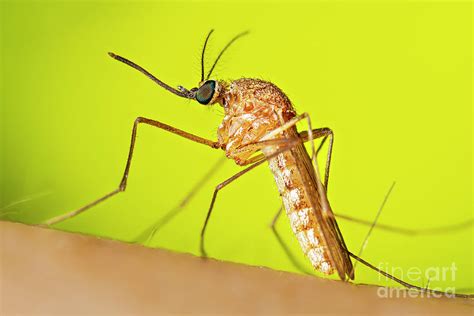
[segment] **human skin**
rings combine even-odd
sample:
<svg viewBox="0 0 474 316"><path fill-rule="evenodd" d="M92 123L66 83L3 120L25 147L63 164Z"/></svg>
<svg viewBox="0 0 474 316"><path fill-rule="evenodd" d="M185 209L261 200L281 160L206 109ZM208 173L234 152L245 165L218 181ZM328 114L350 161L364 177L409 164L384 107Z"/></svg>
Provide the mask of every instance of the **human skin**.
<svg viewBox="0 0 474 316"><path fill-rule="evenodd" d="M182 254L83 235L7 222L0 222L0 315L65 315L70 314L87 315L138 315L184 313L263 314L291 313L380 314L472 314L472 301L462 299L432 298L380 298L377 294L380 288L375 286L361 286L318 278L196 257L186 254Z"/></svg>

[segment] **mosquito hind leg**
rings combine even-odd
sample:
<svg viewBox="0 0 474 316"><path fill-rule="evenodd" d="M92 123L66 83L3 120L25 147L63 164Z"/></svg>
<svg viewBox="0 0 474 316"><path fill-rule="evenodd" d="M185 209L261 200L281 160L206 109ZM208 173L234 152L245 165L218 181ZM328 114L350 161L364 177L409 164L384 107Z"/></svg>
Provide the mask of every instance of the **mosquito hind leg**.
<svg viewBox="0 0 474 316"><path fill-rule="evenodd" d="M285 205L281 204L278 210L275 214L269 226L272 230L275 230L276 228L276 224L281 215L282 212L284 208L284 206Z"/></svg>
<svg viewBox="0 0 474 316"><path fill-rule="evenodd" d="M367 246L368 240L373 230L377 223L381 213L394 187L396 182L393 182L385 196L381 204L373 221L362 243L358 252L357 256L360 257ZM354 271L358 262L357 260L353 265L352 270Z"/></svg>
<svg viewBox="0 0 474 316"><path fill-rule="evenodd" d="M458 223L439 226L431 228L415 229L378 223L374 225L373 229L381 230L393 233L405 235L409 236L430 235L446 234L464 229L471 228L474 224L474 218L471 218L464 221ZM357 224L372 227L374 221L370 221L347 215L338 213L334 213L333 215L339 219L345 220Z"/></svg>
<svg viewBox="0 0 474 316"><path fill-rule="evenodd" d="M429 293L434 295L452 297L466 298L470 298L470 299L474 298L474 294L467 294L451 293L435 290L414 285L410 283L404 281L378 268L373 265L365 260L354 254L348 251L349 256L358 261L364 265L386 277L400 284L409 289L414 289L423 292Z"/></svg>
<svg viewBox="0 0 474 316"><path fill-rule="evenodd" d="M373 229L382 230L407 235L426 235L443 234L468 228L474 226L474 218L470 218L470 219L454 224L445 225L433 228L417 229L413 229L377 223ZM327 192L330 170L334 140L334 133L330 128L325 127L323 128L312 129L313 139L324 137L316 150L316 158L328 138L329 138L328 152L325 169L325 177L324 186ZM335 217L355 223L371 227L374 222L352 216L338 213L334 213ZM304 143L309 140L308 131L303 131L298 134Z"/></svg>
<svg viewBox="0 0 474 316"><path fill-rule="evenodd" d="M126 187L132 160L135 144L138 127L141 123L153 126L167 131L201 144L203 144L215 149L220 148L219 143L202 138L157 121L142 117L135 118L135 120L133 125L130 146L125 169L119 186L114 190L86 205L74 211L61 215L55 217L45 221L43 224L48 225L52 225L71 218L78 215L115 195L120 192L125 191Z"/></svg>

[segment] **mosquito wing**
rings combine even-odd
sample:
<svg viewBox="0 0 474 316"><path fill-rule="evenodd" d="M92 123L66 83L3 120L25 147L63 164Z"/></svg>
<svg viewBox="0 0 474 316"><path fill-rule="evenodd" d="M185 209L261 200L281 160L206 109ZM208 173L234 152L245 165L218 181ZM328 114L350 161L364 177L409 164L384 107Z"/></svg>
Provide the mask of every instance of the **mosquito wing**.
<svg viewBox="0 0 474 316"><path fill-rule="evenodd" d="M325 190L322 184L318 173L313 166L310 158L304 146L299 144L294 151L298 158L298 167L301 168L306 186L306 190L309 197L319 225L322 241L327 247L327 252L338 273L339 277L343 280L354 279L354 273L352 264L343 238L328 201Z"/></svg>

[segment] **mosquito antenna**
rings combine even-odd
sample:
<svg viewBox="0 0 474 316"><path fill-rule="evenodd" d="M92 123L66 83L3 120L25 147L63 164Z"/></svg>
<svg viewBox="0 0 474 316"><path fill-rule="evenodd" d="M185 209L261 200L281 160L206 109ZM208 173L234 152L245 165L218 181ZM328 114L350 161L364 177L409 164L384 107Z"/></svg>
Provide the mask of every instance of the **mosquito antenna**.
<svg viewBox="0 0 474 316"><path fill-rule="evenodd" d="M210 37L214 30L215 29L211 29L206 38L204 44L202 51L201 62L201 82L204 81L205 71L205 67L204 63L205 59L205 52L208 41Z"/></svg>
<svg viewBox="0 0 474 316"><path fill-rule="evenodd" d="M161 81L149 72L142 67L127 59L111 52L108 52L109 56L125 64L126 64L142 73L157 84L167 90L181 97L192 99L196 96L194 91L190 91L180 86L180 90L175 89Z"/></svg>
<svg viewBox="0 0 474 316"><path fill-rule="evenodd" d="M474 294L465 294L451 293L425 288L410 284L378 268L361 258L348 251L348 254L353 258L366 266L392 280L406 287L406 288L419 290L421 292L426 292L434 294L452 296L463 298L470 298L470 299L474 298Z"/></svg>
<svg viewBox="0 0 474 316"><path fill-rule="evenodd" d="M223 54L231 44L237 40L239 38L249 33L249 31L245 31L245 32L240 33L230 40L227 45L223 48L216 59L209 72L206 78L206 80L209 79L209 78L217 63Z"/></svg>

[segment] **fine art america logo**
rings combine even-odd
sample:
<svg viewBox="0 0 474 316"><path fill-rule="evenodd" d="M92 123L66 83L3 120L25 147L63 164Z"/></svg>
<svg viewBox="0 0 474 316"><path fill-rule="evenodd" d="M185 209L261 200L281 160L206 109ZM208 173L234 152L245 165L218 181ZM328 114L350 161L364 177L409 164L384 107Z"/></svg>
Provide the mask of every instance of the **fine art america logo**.
<svg viewBox="0 0 474 316"><path fill-rule="evenodd" d="M440 267L430 267L424 270L417 267L412 267L405 270L395 267L390 267L388 263L380 263L378 268L389 273L390 274L400 276L401 279L412 284L419 284L425 282L425 287L434 291L445 292L443 293L434 293L430 291L422 291L413 289L386 287L379 287L377 290L377 295L382 298L394 298L417 297L440 297L444 296L449 297L454 297L455 291L455 287L430 287L428 283L438 281L450 281L453 285L456 278L456 274L457 268L454 262L450 266ZM385 281L390 279L379 274L379 281Z"/></svg>

